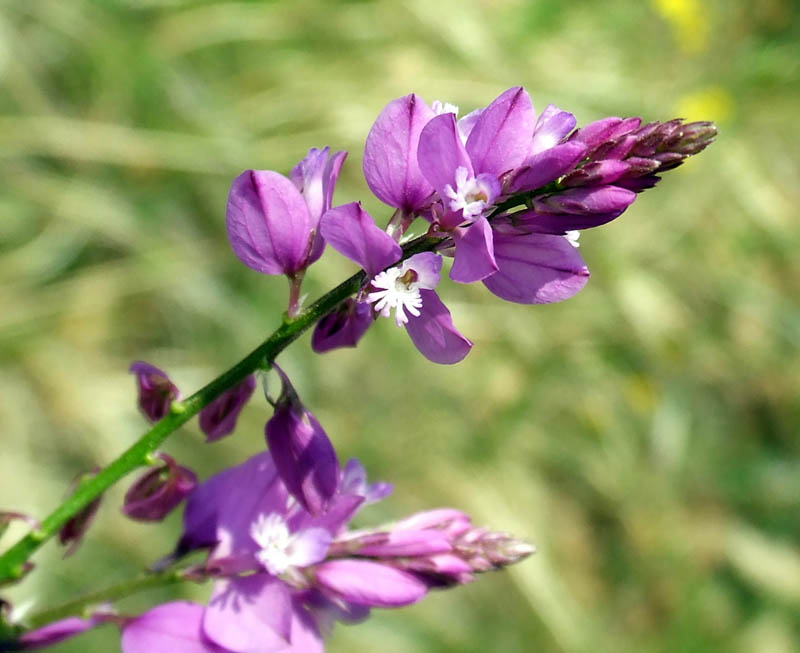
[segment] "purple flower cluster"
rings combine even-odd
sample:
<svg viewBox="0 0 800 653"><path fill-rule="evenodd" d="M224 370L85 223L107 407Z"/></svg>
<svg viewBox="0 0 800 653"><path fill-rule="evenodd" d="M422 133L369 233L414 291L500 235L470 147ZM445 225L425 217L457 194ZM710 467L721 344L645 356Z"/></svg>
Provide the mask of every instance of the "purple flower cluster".
<svg viewBox="0 0 800 653"><path fill-rule="evenodd" d="M177 601L162 605L123 623L123 653L149 653L153 650L172 650L181 653L230 651L236 653L283 651L310 652L323 650L323 635L336 620L352 622L365 619L372 607L400 607L420 601L430 589L468 582L478 573L516 562L533 552L531 546L505 535L473 527L468 516L458 510L442 509L419 514L381 529L350 531L346 526L362 506L384 498L392 489L388 484L368 484L363 467L352 459L340 473L326 512L315 516L296 501L281 478L272 456L266 451L207 480L190 496L185 513L181 551L210 548L203 572L216 578L208 606Z"/></svg>
<svg viewBox="0 0 800 653"><path fill-rule="evenodd" d="M384 232L358 202L332 207L333 190L346 154L314 149L292 172L291 180L271 171L247 171L233 182L227 210L228 233L235 252L249 267L268 274L286 274L294 284L309 265L319 258L326 242L362 267L368 280L361 293L318 322L311 344L317 353L356 344L377 316L394 317L396 325L405 327L416 347L432 362L451 364L464 359L473 344L455 328L450 313L434 291L440 280L441 255L454 257L449 277L460 284L481 281L491 292L505 300L525 304L558 302L573 296L585 286L590 273L577 248L579 230L599 226L619 216L635 199L636 193L653 186L659 179L655 173L676 167L687 157L704 149L717 133L712 123L684 123L680 120L642 125L640 118L607 118L577 129L575 116L550 104L538 117L528 94L521 86L503 92L492 103L457 120L457 107L435 101L431 107L415 93L392 101L381 111L366 140L362 169L370 190L395 211ZM428 221L427 234L439 239L435 251L404 258L399 243L417 217ZM298 292L294 286L289 315L296 313Z"/></svg>
<svg viewBox="0 0 800 653"><path fill-rule="evenodd" d="M585 286L590 273L578 251L578 232L614 220L665 172L706 147L717 133L712 123L674 121L642 124L639 118L606 118L577 129L575 116L550 104L538 117L525 89L509 88L486 107L458 119L456 107L410 95L392 101L381 111L367 138L362 169L371 192L395 211L383 230L357 201L333 207L333 192L347 153L313 148L287 177L273 171L247 170L234 180L227 204L227 230L234 252L246 265L262 273L286 275L290 281L289 326L300 311L300 289L307 268L320 258L327 243L364 270L358 292L318 321L311 346L317 353L356 344L378 317L390 317L406 331L419 352L434 363L453 364L467 356L473 344L458 331L439 293L444 257L454 258L448 276L460 284L480 281L499 298L523 304L557 302L573 296ZM305 407L284 370L270 361L281 381L279 396L266 396L275 411L264 427L267 450L198 484L197 475L164 453L149 456L151 466L127 491L122 511L135 521L160 521L185 501L183 531L173 552L154 567L171 570L187 553L206 550L205 562L176 571L189 579L214 581L208 605L183 601L161 604L138 616L118 615L104 608L85 618L70 617L22 634L12 645L18 650L44 647L109 621L122 627L122 653L312 653L324 651L323 640L335 621L354 622L366 618L372 608L405 606L421 600L430 590L468 583L479 573L511 565L534 552L530 545L507 534L475 527L467 514L449 507L424 512L374 529L350 529L350 523L363 506L385 498L393 489L386 483L368 484L364 468L354 458L342 467L331 440L315 416ZM132 364L141 412L153 423L185 409L179 389L164 371L141 360ZM242 379L201 410L198 422L209 443L230 435L257 385L255 376ZM63 526L59 539L74 552L99 507L99 496ZM426 223L425 236L404 247L409 229L419 217ZM2 513L0 525L20 514Z"/></svg>

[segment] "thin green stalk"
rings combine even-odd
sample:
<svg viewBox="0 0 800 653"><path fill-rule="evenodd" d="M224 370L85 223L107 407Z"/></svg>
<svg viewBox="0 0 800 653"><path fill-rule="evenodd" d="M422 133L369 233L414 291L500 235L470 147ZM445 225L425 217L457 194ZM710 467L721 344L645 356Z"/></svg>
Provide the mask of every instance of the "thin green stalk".
<svg viewBox="0 0 800 653"><path fill-rule="evenodd" d="M165 587L190 580L197 582L195 578L186 576L182 571L172 570L159 573L143 575L133 579L87 594L55 607L37 613L24 620L29 628L33 629L70 616L82 616L90 608L122 599L139 592L160 587Z"/></svg>
<svg viewBox="0 0 800 653"><path fill-rule="evenodd" d="M123 477L138 467L147 465L149 456L154 453L173 432L226 390L235 386L255 370L269 366L284 349L321 318L331 312L344 300L362 287L366 279L363 271L350 277L292 318L286 316L282 325L259 346L235 365L185 400L173 403L171 413L158 422L127 450L95 476L84 480L73 494L43 520L40 527L27 534L0 557L0 585L21 578L25 572L25 563L42 544L51 538L78 512ZM440 239L422 236L403 245L403 258L435 248Z"/></svg>

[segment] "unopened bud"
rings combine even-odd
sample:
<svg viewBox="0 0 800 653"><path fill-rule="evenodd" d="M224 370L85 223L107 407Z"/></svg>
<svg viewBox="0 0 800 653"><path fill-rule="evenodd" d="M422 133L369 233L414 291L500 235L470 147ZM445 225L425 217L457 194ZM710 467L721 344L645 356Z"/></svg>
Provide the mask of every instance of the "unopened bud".
<svg viewBox="0 0 800 653"><path fill-rule="evenodd" d="M193 471L177 464L173 458L165 454L159 454L164 464L146 473L132 485L126 494L122 510L129 517L138 521L159 521L165 518L197 486L197 477Z"/></svg>
<svg viewBox="0 0 800 653"><path fill-rule="evenodd" d="M339 462L332 444L321 425L311 413L305 409L287 376L279 367L274 366L282 379L282 392L275 404L275 414L266 424L265 433L268 446L279 475L289 491L307 511L315 516L325 512L338 487L340 476Z"/></svg>
<svg viewBox="0 0 800 653"><path fill-rule="evenodd" d="M347 298L337 309L325 316L317 323L312 336L311 346L315 352L320 353L343 347L355 347L361 338L373 322L372 312L368 303L360 303L352 298Z"/></svg>
<svg viewBox="0 0 800 653"><path fill-rule="evenodd" d="M166 373L151 364L141 361L135 361L128 370L137 376L137 383L140 409L149 420L156 422L162 419L169 412L172 401L180 397L180 391L170 380Z"/></svg>
<svg viewBox="0 0 800 653"><path fill-rule="evenodd" d="M251 374L236 386L226 391L202 410L199 417L200 427L207 436L206 442L212 442L231 434L234 430L240 413L254 392L256 385L255 377Z"/></svg>
<svg viewBox="0 0 800 653"><path fill-rule="evenodd" d="M69 545L64 555L65 558L71 556L78 548L84 536L95 517L101 503L102 495L96 498L88 504L75 515L60 529L58 537L61 544L65 545ZM73 493L79 487L81 482L89 477L96 475L97 471L84 475L75 482L72 489Z"/></svg>

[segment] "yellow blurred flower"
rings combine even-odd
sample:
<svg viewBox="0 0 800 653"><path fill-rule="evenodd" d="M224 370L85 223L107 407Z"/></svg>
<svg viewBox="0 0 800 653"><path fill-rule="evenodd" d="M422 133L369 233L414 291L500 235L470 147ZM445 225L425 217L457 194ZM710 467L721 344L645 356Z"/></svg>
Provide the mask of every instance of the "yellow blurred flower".
<svg viewBox="0 0 800 653"><path fill-rule="evenodd" d="M656 10L672 27L677 42L680 49L689 54L696 54L707 51L711 26L709 16L709 10L706 3L701 4L698 0L653 0L653 4Z"/></svg>
<svg viewBox="0 0 800 653"><path fill-rule="evenodd" d="M734 110L734 102L732 94L722 86L707 86L682 96L676 104L676 115L684 118L688 121L701 120L711 120L717 123L723 123L730 117Z"/></svg>

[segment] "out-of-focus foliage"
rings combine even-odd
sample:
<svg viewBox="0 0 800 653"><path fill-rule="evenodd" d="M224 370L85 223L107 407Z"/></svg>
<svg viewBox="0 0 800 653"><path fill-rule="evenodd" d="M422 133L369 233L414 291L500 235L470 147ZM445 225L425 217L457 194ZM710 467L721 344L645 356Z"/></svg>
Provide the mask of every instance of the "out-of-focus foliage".
<svg viewBox="0 0 800 653"><path fill-rule="evenodd" d="M606 115L718 120L719 141L643 196L620 220L582 235L582 251L594 275L584 292L564 304L530 308L502 303L480 286L441 286L459 327L477 343L467 361L453 368L429 365L388 320L376 326L359 349L314 356L305 337L281 358L298 389L346 457L359 455L375 477L394 481L397 495L362 516L376 523L435 505L463 507L479 522L527 536L540 547L537 556L510 570L401 611L379 611L363 626L336 628L328 648L334 652L721 651L790 652L800 640L800 272L799 257L800 23L793 0L509 1L228 2L176 0L8 0L0 5L0 494L0 506L43 516L59 502L73 476L113 458L143 430L127 368L132 359L153 361L189 393L243 355L277 325L287 297L284 280L260 276L235 260L224 236L224 205L231 178L247 167L287 170L313 145L350 150L336 201L363 199L370 213L389 214L368 192L360 172L362 141L384 103L410 91L460 104L463 114L514 84L526 84L539 110L551 101L576 113L581 123ZM8 593L18 605L33 597L40 608L130 575L169 549L179 528L177 515L164 526L133 524L118 512L127 482L110 492L80 552L65 562L51 543L36 558L40 570ZM170 440L167 451L205 476L260 449L269 408L260 399L247 406L236 437L208 446L194 423ZM307 290L315 296L351 272L353 267L331 251L310 273ZM117 650L117 633L110 626L53 649L64 652ZM170 593L131 598L122 607L133 612ZM206 587L184 590L202 601Z"/></svg>

